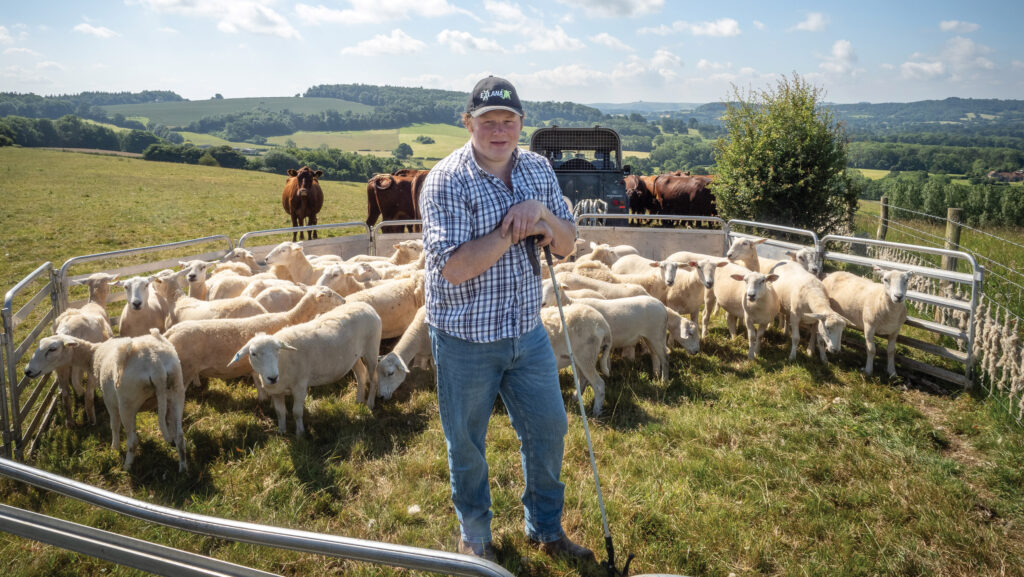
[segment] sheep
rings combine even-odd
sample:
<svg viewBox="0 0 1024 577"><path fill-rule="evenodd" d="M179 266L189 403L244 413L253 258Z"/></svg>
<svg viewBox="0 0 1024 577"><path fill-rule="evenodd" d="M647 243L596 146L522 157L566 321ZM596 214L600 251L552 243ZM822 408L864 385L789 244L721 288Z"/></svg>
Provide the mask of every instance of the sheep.
<svg viewBox="0 0 1024 577"><path fill-rule="evenodd" d="M276 286L281 287L287 287L296 286L296 283L291 281L277 278L272 278L260 276L247 277L249 280L241 292L239 296L255 298L257 296L267 288Z"/></svg>
<svg viewBox="0 0 1024 577"><path fill-rule="evenodd" d="M716 270L729 264L726 260L707 257L700 260L691 260L685 263L690 270L676 276L674 283L668 290L665 303L668 308L682 315L689 315L691 321L696 322L702 304L709 305L706 310L701 329L701 337L706 336L711 311L714 306L714 302L709 302L709 294L713 297Z"/></svg>
<svg viewBox="0 0 1024 577"><path fill-rule="evenodd" d="M597 244L591 241L590 246L591 252L581 256L577 260L577 262L596 261L601 262L609 266L622 257L629 254L638 255L639 251L636 248L629 245L622 245L612 246L608 244Z"/></svg>
<svg viewBox="0 0 1024 577"><path fill-rule="evenodd" d="M163 283L156 275L146 277L133 277L129 279L116 281L113 285L125 288L127 301L122 310L119 322L118 332L120 336L136 337L148 334L150 328L164 329L168 308L167 301L152 288L153 283Z"/></svg>
<svg viewBox="0 0 1024 577"><path fill-rule="evenodd" d="M55 333L74 336L95 343L110 339L113 335L106 307L109 295L110 283L116 280L117 275L100 272L83 279L71 281L73 285L86 285L89 291L89 301L79 308L67 309L55 319ZM95 382L87 365L81 364L74 364L56 370L56 376L65 410L65 422L68 427L73 426L72 411L72 388L76 394L84 396L86 418L89 424L94 425L96 421L94 408ZM87 380L84 390L81 384L83 373Z"/></svg>
<svg viewBox="0 0 1024 577"><path fill-rule="evenodd" d="M607 299L605 295L593 289L570 289L566 284L560 284L560 292L572 298L588 298ZM550 279L545 279L542 283L542 307L556 306L556 299L553 285ZM646 290L644 292L638 294L646 294ZM636 295L624 295L627 296L638 296Z"/></svg>
<svg viewBox="0 0 1024 577"><path fill-rule="evenodd" d="M351 294L344 298L349 302L365 302L374 307L383 322L382 339L400 337L406 330L412 322L419 308L423 306L425 301L424 292L424 274L420 272L414 276L389 281Z"/></svg>
<svg viewBox="0 0 1024 577"><path fill-rule="evenodd" d="M165 329L184 321L191 320L237 318L248 317L269 312L256 299L244 296L208 301L197 299L189 296L176 286L173 298L170 302L166 319Z"/></svg>
<svg viewBox="0 0 1024 577"><path fill-rule="evenodd" d="M188 284L188 295L196 299L203 300L207 300L208 296L208 288L206 284L207 276L210 269L218 265L217 261L206 261L196 259L188 261L179 261L179 265L182 267L183 275Z"/></svg>
<svg viewBox="0 0 1024 577"><path fill-rule="evenodd" d="M872 375L875 350L874 335L888 335L887 358L887 372L890 377L895 375L895 351L898 334L907 317L906 299L908 279L914 274L910 271L885 270L875 265L874 272L880 274L882 279L880 283L843 271L833 272L826 276L823 282L831 307L853 326L864 332L867 356L864 372L868 376Z"/></svg>
<svg viewBox="0 0 1024 577"><path fill-rule="evenodd" d="M667 325L669 336L668 345L676 344L680 346L689 354L693 355L699 353L700 347L700 334L697 325L691 320L681 316L670 308L666 307L667 319Z"/></svg>
<svg viewBox="0 0 1024 577"><path fill-rule="evenodd" d="M33 377L73 363L85 363L91 365L93 376L100 384L109 417L112 437L111 448L116 451L120 449L120 427L126 429L126 454L123 468L130 471L139 445L136 429L136 415L146 402L156 396L160 432L165 440L176 445L180 472L187 471L186 448L182 425L184 405L184 386L180 363L174 346L154 327L147 336L123 337L95 343L67 335L56 335L42 339L25 370L26 376Z"/></svg>
<svg viewBox="0 0 1024 577"><path fill-rule="evenodd" d="M541 321L545 328L556 358L558 370L570 366L571 361L575 366L581 389L589 383L594 395L591 412L594 417L601 415L605 394L605 383L599 374L610 375L609 361L612 344L612 334L609 324L602 314L592 307L582 304L566 304L562 309L568 329L569 338L572 348L572 357L566 343L565 333L558 307L547 307L541 309Z"/></svg>
<svg viewBox="0 0 1024 577"><path fill-rule="evenodd" d="M769 240L764 238L754 240L747 238L736 238L732 242L726 254L726 258L731 262L738 263L750 270L764 274L769 274L772 268L779 262L778 260L759 257L756 251L756 246Z"/></svg>
<svg viewBox="0 0 1024 577"><path fill-rule="evenodd" d="M343 304L308 322L284 328L273 335L259 334L249 340L232 358L232 365L247 357L262 384L262 388L271 397L278 419L278 429L283 435L286 431L286 418L285 395L289 393L293 396L292 413L296 423L296 436L301 437L305 431L303 420L305 398L309 387L337 382L351 371L355 373L357 384L357 401L373 408L378 386L377 362L381 336L381 319L369 304L360 302Z"/></svg>
<svg viewBox="0 0 1024 577"><path fill-rule="evenodd" d="M404 381L410 371L408 367L416 362L420 368L427 368L432 362L432 353L428 327L425 321L426 317L426 307L420 307L411 323L393 349L385 355L379 357L377 367L379 384L378 389L378 395L385 399L390 399L395 391Z"/></svg>
<svg viewBox="0 0 1024 577"><path fill-rule="evenodd" d="M647 273L637 274L617 274L607 270L597 263L587 263L577 266L575 270L576 274L586 276L611 283L622 284L634 284L642 286L648 294L665 303L669 287L674 283L675 276L679 263L668 261L656 261L658 270Z"/></svg>
<svg viewBox="0 0 1024 577"><path fill-rule="evenodd" d="M278 265L286 269L291 280L312 286L321 275L326 265L318 266L311 264L304 254L302 245L295 242L283 242L268 253L265 259L266 263L271 266Z"/></svg>
<svg viewBox="0 0 1024 577"><path fill-rule="evenodd" d="M249 276L260 273L267 272L268 267L264 264L259 263L252 252L240 247L236 247L227 252L221 259L220 264L217 268L218 273L223 270L225 264L236 263L243 264L249 271L247 275L242 272L237 273L244 276ZM236 270L233 266L230 270Z"/></svg>
<svg viewBox="0 0 1024 577"><path fill-rule="evenodd" d="M779 314L780 308L779 298L771 285L779 276L774 274L767 275L732 264L718 270L713 291L718 304L727 311L727 324L731 337L735 337L738 330L738 323L741 318L746 326L749 341L748 350L748 359L754 359L759 352L760 340L768 324Z"/></svg>
<svg viewBox="0 0 1024 577"><path fill-rule="evenodd" d="M821 253L814 247L804 247L796 251L786 251L785 255L797 263L804 269L816 277L820 278L823 271L823 261Z"/></svg>
<svg viewBox="0 0 1024 577"><path fill-rule="evenodd" d="M666 342L668 331L668 318L665 305L657 299L649 295L607 300L595 299L572 299L563 295L563 305L575 303L585 304L594 308L605 318L611 329L613 349L631 348L640 343L646 344L652 359L652 374L661 381L667 380L669 366L667 356Z"/></svg>
<svg viewBox="0 0 1024 577"><path fill-rule="evenodd" d="M365 263L361 263L355 268L350 265L340 263L331 265L325 268L323 273L316 281L316 286L328 286L344 297L379 283L380 275L374 268Z"/></svg>
<svg viewBox="0 0 1024 577"><path fill-rule="evenodd" d="M787 317L792 343L789 360L795 360L799 346L801 325L813 325L807 351L809 355L813 354L815 343L818 343L819 356L822 362L827 362L826 352L839 353L841 346L841 337L847 323L846 319L831 309L824 284L815 276L800 266L797 262L780 262L773 270L779 277L772 286L779 297L782 314Z"/></svg>
<svg viewBox="0 0 1024 577"><path fill-rule="evenodd" d="M302 285L293 285L289 286L271 286L266 288L255 297L255 301L259 303L268 312L283 312L293 308L306 293L309 287Z"/></svg>
<svg viewBox="0 0 1024 577"><path fill-rule="evenodd" d="M325 287L315 287L306 294L295 307L288 311L279 313L267 313L240 319L214 319L187 321L177 324L167 331L166 337L175 347L181 362L186 386L199 383L200 376L230 379L254 374L248 361L241 361L228 368L233 356L247 341L260 332L272 334L287 326L308 321L317 315L328 311L345 302L341 296ZM257 381L257 390L263 399L262 388Z"/></svg>
<svg viewBox="0 0 1024 577"><path fill-rule="evenodd" d="M573 273L559 274L557 278L560 284L566 286L570 290L589 289L597 291L609 299L622 298L633 296L649 295L645 288L639 285L633 284L621 284L608 282Z"/></svg>
<svg viewBox="0 0 1024 577"><path fill-rule="evenodd" d="M422 240L415 239L403 241L393 245L394 253L389 257L365 255L356 255L348 259L346 262L353 263L379 261L383 261L395 265L401 265L416 262L423 253L423 245Z"/></svg>

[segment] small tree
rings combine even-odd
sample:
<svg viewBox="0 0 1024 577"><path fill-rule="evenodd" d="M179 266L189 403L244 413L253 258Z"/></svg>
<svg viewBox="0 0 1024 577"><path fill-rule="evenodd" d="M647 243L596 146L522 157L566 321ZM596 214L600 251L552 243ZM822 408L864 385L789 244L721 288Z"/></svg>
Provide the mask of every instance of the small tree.
<svg viewBox="0 0 1024 577"><path fill-rule="evenodd" d="M400 143L394 150L392 154L395 158L400 160L409 158L413 154L413 150L411 146L407 143Z"/></svg>
<svg viewBox="0 0 1024 577"><path fill-rule="evenodd" d="M844 128L834 118L831 111L819 106L820 90L795 76L791 80L783 77L775 89L750 93L746 99L734 86L734 102L727 105L723 123L725 135L716 141L717 176L714 189L718 208L723 217L761 221L807 229L820 233L841 231L851 224L857 201L857 191L846 174L847 146Z"/></svg>

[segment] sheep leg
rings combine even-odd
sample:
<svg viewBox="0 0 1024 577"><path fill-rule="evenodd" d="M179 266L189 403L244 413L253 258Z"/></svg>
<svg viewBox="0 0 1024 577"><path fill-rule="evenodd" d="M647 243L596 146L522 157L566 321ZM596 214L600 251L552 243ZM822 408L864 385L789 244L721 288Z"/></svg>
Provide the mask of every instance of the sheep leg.
<svg viewBox="0 0 1024 577"><path fill-rule="evenodd" d="M738 331L739 317L735 316L731 313L727 313L727 326L730 334L730 338L733 339L735 338Z"/></svg>
<svg viewBox="0 0 1024 577"><path fill-rule="evenodd" d="M791 349L789 357L790 361L795 360L800 343L799 316L797 313L793 312L788 317L788 321L790 326L791 338Z"/></svg>
<svg viewBox="0 0 1024 577"><path fill-rule="evenodd" d="M890 378L896 375L895 360L895 352L897 341L898 333L895 333L889 336L887 350L887 372Z"/></svg>
<svg viewBox="0 0 1024 577"><path fill-rule="evenodd" d="M126 429L126 453L123 467L125 471L129 471L133 463L139 445L137 431L136 418L138 407L134 407L119 406L121 425Z"/></svg>
<svg viewBox="0 0 1024 577"><path fill-rule="evenodd" d="M372 375L368 367L368 363L364 358L360 357L356 361L353 368L357 383L357 401L361 403L366 404L368 408L372 410L377 392L379 381L373 378L376 373L374 370Z"/></svg>
<svg viewBox="0 0 1024 577"><path fill-rule="evenodd" d="M108 383L104 382L102 387L103 393L103 400L108 413L112 437L110 446L112 450L117 451L120 449L120 430L121 424L119 404L117 398L117 390L113 383Z"/></svg>
<svg viewBox="0 0 1024 577"><path fill-rule="evenodd" d="M286 423L287 413L284 394L272 395L271 398L274 408L278 418L278 428L280 433L282 434L286 433Z"/></svg>
<svg viewBox="0 0 1024 577"><path fill-rule="evenodd" d="M93 371L86 371L86 385L84 393L84 402L86 415L89 425L96 425L95 404L95 397L96 379L92 372Z"/></svg>
<svg viewBox="0 0 1024 577"><path fill-rule="evenodd" d="M758 350L758 331L753 322L751 322L750 317L746 315L745 322L749 342L748 347L748 359L752 360L756 357Z"/></svg>
<svg viewBox="0 0 1024 577"><path fill-rule="evenodd" d="M304 404L307 394L307 385L299 384L292 389L293 398L292 413L296 423L296 437L300 437L304 435L305 431L303 419L304 413ZM282 403L284 399L281 395Z"/></svg>
<svg viewBox="0 0 1024 577"><path fill-rule="evenodd" d="M875 326L865 325L864 332L867 358L864 370L866 375L871 376L873 372L873 363L876 350L874 340Z"/></svg>
<svg viewBox="0 0 1024 577"><path fill-rule="evenodd" d="M820 359L824 363L828 362L826 353L826 349L824 339L821 338L816 331L812 333L813 342L817 347ZM811 354L810 350L808 354Z"/></svg>
<svg viewBox="0 0 1024 577"><path fill-rule="evenodd" d="M264 387L261 379L262 379L258 372L254 371L251 375L257 391L257 397L258 401L262 401L266 399L268 395Z"/></svg>
<svg viewBox="0 0 1024 577"><path fill-rule="evenodd" d="M65 423L68 428L72 427L74 423L71 386L73 383L73 372L71 367L64 366L55 371L55 375L59 389L65 415Z"/></svg>
<svg viewBox="0 0 1024 577"><path fill-rule="evenodd" d="M701 315L701 338L707 337L707 333L711 315L716 302L715 298L712 292L705 290L704 309Z"/></svg>
<svg viewBox="0 0 1024 577"><path fill-rule="evenodd" d="M173 419L173 423L169 423L169 428L174 432L174 443L177 450L179 461L179 472L187 472L188 468L186 454L186 444L183 431L183 415L185 400L185 391L183 379L180 367L176 367L171 376L169 391L171 403L168 418Z"/></svg>
<svg viewBox="0 0 1024 577"><path fill-rule="evenodd" d="M594 394L594 398L592 406L592 416L596 417L600 416L603 406L605 395L605 383L595 369L597 363L597 359L578 359L580 362L575 365L581 380L580 384L582 389L589 383Z"/></svg>

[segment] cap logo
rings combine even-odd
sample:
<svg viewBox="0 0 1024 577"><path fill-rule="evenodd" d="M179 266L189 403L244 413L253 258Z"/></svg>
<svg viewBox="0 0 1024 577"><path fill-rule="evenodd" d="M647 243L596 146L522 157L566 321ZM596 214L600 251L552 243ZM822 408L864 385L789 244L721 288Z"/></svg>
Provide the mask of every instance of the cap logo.
<svg viewBox="0 0 1024 577"><path fill-rule="evenodd" d="M507 100L511 98L511 91L506 89L496 90L490 91L484 90L479 94L480 100L487 100L495 96Z"/></svg>

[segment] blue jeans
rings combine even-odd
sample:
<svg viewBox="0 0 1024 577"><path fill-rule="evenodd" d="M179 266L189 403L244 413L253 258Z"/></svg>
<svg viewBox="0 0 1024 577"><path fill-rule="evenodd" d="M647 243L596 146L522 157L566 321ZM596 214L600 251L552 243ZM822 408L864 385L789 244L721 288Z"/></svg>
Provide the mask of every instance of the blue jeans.
<svg viewBox="0 0 1024 577"><path fill-rule="evenodd" d="M430 326L430 333L436 370L440 418L447 445L452 497L465 543L491 542L490 522L492 517L485 447L486 432L496 399L500 395L521 445L521 459L525 488L522 497L526 535L535 541L550 542L562 537L561 519L564 500L564 485L560 479L567 419L559 384L556 361L545 328L540 325L518 338L482 343L465 341Z"/></svg>

